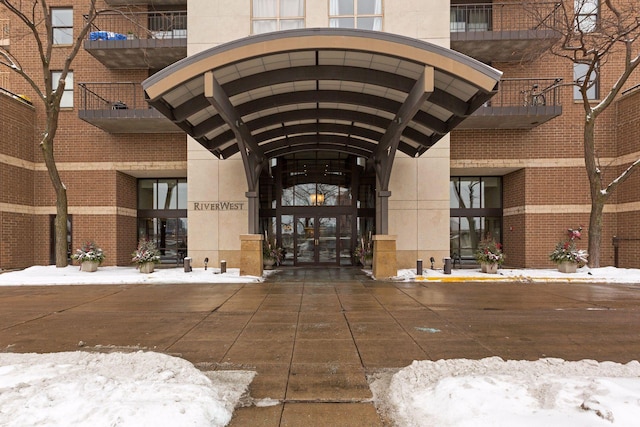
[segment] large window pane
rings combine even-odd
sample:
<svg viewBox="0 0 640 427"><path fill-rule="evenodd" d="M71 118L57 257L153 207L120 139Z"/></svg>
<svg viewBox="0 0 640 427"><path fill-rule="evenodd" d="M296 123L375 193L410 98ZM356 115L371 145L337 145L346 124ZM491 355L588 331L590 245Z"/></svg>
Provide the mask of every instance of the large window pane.
<svg viewBox="0 0 640 427"><path fill-rule="evenodd" d="M73 77L73 72L69 71L65 80L65 86L63 94L60 103L60 108L72 108L74 104L73 93L74 80ZM53 89L55 90L57 87L62 74L62 72L58 71L52 71L51 73Z"/></svg>
<svg viewBox="0 0 640 427"><path fill-rule="evenodd" d="M53 45L68 44L73 44L73 8L53 8L51 11L51 15L53 34Z"/></svg>
<svg viewBox="0 0 640 427"><path fill-rule="evenodd" d="M304 0L280 0L280 18L287 17L297 17L304 16Z"/></svg>
<svg viewBox="0 0 640 427"><path fill-rule="evenodd" d="M482 192L481 207L486 208L502 208L501 180L499 177L482 177Z"/></svg>
<svg viewBox="0 0 640 427"><path fill-rule="evenodd" d="M354 15L354 0L330 0L330 16L345 15Z"/></svg>
<svg viewBox="0 0 640 427"><path fill-rule="evenodd" d="M360 15L365 15L382 14L382 0L358 0L357 13Z"/></svg>
<svg viewBox="0 0 640 427"><path fill-rule="evenodd" d="M277 0L253 0L253 18L263 18L265 17L272 18L277 16Z"/></svg>
<svg viewBox="0 0 640 427"><path fill-rule="evenodd" d="M578 85L581 85L584 81L589 69L589 65L585 64L576 63L574 66L574 81L576 82L573 93L574 95L574 100L581 100L582 96ZM598 95L597 86L597 74L595 70L590 74L590 80L592 85L587 91L587 95L588 99L593 100L597 99Z"/></svg>
<svg viewBox="0 0 640 427"><path fill-rule="evenodd" d="M480 208L480 183L479 178L461 177L455 196L457 197L460 208Z"/></svg>

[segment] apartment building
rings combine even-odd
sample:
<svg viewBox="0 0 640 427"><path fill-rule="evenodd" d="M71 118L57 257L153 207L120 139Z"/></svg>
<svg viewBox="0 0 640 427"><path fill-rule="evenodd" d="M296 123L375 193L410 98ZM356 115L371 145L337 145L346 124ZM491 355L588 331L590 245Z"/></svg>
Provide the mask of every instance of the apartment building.
<svg viewBox="0 0 640 427"><path fill-rule="evenodd" d="M188 255L196 266L226 260L229 266L242 266L244 247L266 235L285 249L284 266L350 266L357 262L352 254L361 237L374 238L380 252L377 265L394 258L393 268L413 268L418 258L441 268L444 256L470 263L479 240L487 234L503 243L508 265L520 267L551 267L548 256L565 229L588 224L589 201L582 149L582 111L569 84L581 70L540 50L551 36L525 13L522 1L486 3L395 0L104 0L100 6L111 10L97 17L74 63L63 102L55 156L69 195L70 251L90 239L100 243L107 255L106 264L126 266L140 236L157 241L164 263L177 265ZM52 263L55 198L37 145L44 112L27 85L16 76L0 69L0 164L2 176L0 269ZM638 268L640 246L638 176L634 176L620 188L605 211L602 264ZM640 121L640 93L630 86L598 124L599 156L621 170L640 155L636 136ZM83 22L87 1L51 1L59 62ZM16 19L0 9L1 44L36 74L39 64ZM599 75L604 89L617 77L615 64ZM540 3L553 18L553 3Z"/></svg>

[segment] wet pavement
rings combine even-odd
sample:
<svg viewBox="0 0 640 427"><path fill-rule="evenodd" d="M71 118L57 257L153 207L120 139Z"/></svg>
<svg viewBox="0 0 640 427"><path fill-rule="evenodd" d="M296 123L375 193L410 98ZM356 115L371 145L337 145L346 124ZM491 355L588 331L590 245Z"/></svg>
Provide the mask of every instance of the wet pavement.
<svg viewBox="0 0 640 427"><path fill-rule="evenodd" d="M224 369L244 369L258 371L249 391L252 400L274 399L273 406L249 406L237 409L230 426L384 426L373 406L366 376L384 369L405 367L415 360L499 356L505 359L534 360L545 356L570 360L590 359L623 362L640 359L640 285L600 284L420 283L374 281L357 269L286 269L259 284L211 284L0 287L0 349L13 352L102 351L153 350L185 358L203 370Z"/></svg>

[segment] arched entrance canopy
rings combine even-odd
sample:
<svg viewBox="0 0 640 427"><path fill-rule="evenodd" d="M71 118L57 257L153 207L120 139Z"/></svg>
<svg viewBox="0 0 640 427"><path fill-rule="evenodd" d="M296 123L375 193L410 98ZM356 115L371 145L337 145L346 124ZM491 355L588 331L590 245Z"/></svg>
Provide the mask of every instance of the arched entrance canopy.
<svg viewBox="0 0 640 427"><path fill-rule="evenodd" d="M249 209L257 211L257 183L260 171L266 160L284 153L322 150L339 151L367 158L375 164L379 195L385 199L381 212L385 212L390 173L396 149L414 158L423 153L495 94L502 72L457 52L418 40L383 32L329 28L318 28L275 32L249 37L218 46L186 58L166 68L142 83L149 103L177 124L204 147L221 159L241 152L248 182ZM382 218L377 233L386 234L386 219ZM250 234L257 224L256 216L250 220Z"/></svg>

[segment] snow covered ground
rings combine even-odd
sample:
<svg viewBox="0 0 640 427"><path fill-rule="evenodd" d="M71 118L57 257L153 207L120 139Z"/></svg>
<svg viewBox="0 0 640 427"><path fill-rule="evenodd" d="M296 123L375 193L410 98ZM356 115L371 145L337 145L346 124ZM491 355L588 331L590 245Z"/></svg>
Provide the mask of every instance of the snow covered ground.
<svg viewBox="0 0 640 427"><path fill-rule="evenodd" d="M640 364L636 361L625 364L590 361L569 362L558 359L543 359L536 361L505 361L494 357L477 361L464 359L416 362L397 372L380 372L371 383L376 407L400 426L600 426L636 426L640 417ZM153 352L119 353L79 352L47 354L26 354L0 353L0 426L174 426L178 425L225 426L255 373L244 371L217 371L203 373L185 360ZM75 267L63 268L36 266L25 270L0 274L0 286L122 284L153 283L253 283L263 281L258 277L240 277L237 268L220 275L216 269L195 269L189 274L180 269L162 269L148 275L131 268L103 267L94 273L82 273ZM610 268L594 269L582 268L575 274L563 274L550 270L499 270L500 275L487 275L475 270L454 270L450 276L440 271L426 270L418 278L412 270L400 270L396 280L411 281L508 280L534 283L550 281L640 284L640 271Z"/></svg>

